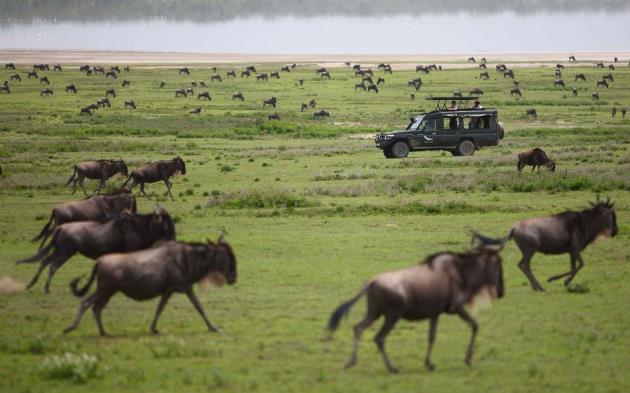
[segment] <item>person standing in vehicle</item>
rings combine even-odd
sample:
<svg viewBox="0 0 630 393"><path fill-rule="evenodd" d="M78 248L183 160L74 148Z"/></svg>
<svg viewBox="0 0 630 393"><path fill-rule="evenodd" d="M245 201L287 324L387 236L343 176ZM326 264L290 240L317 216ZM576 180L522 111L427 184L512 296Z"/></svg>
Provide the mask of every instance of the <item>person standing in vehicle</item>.
<svg viewBox="0 0 630 393"><path fill-rule="evenodd" d="M449 111L455 111L459 109L455 100L453 100L452 102L451 100L450 106L448 108Z"/></svg>
<svg viewBox="0 0 630 393"><path fill-rule="evenodd" d="M472 108L470 109L476 110L480 110L484 109L482 105L480 104L480 100L478 99L476 99Z"/></svg>

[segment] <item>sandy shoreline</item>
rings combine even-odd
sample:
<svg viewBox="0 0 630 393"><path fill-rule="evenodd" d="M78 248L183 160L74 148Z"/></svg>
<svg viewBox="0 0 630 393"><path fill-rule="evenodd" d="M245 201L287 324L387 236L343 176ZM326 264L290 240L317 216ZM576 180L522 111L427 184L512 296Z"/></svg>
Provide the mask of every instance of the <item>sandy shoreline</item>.
<svg viewBox="0 0 630 393"><path fill-rule="evenodd" d="M418 64L437 63L448 64L450 68L478 67L468 63L467 58L474 55L478 61L482 57L486 57L489 63L514 63L513 66L554 65L558 62L567 63L569 55L575 55L579 65L601 61L611 64L616 56L625 65L630 59L630 51L525 53L521 54L507 53L443 54L281 54L253 54L207 53L155 52L74 50L22 50L0 49L0 63L12 62L18 64L48 63L79 64L116 64L173 66L195 64L289 63L314 64L332 67L343 66L346 61L368 65L383 62L391 62L394 69L409 69Z"/></svg>

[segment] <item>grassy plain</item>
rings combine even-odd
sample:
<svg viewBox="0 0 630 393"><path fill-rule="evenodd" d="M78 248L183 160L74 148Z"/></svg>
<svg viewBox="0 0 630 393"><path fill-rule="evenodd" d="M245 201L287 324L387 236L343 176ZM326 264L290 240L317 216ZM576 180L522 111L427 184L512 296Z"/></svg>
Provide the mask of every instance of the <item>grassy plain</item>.
<svg viewBox="0 0 630 393"><path fill-rule="evenodd" d="M0 392L136 391L320 392L414 391L448 392L505 391L624 392L630 390L630 316L627 311L630 294L630 176L630 116L611 118L610 109L630 106L630 67L617 68L610 89L599 89L601 100L593 103L589 95L604 72L594 66L565 69L566 89L554 88L552 67L517 68L523 99L508 97L511 81L490 69L490 81L478 80L479 70L448 70L420 75L405 70L382 76L387 80L378 96L353 90L356 80L348 69L331 69L332 81L321 81L309 64L268 83L245 78L225 79L226 69L243 69L243 64L218 67L223 83L210 83L211 67L194 66L190 78L162 65L135 67L115 81L79 73L76 65L65 65L62 73L47 72L55 93L52 98L39 97L40 84L34 80L11 83L12 94L0 96L0 274L26 283L36 266L14 266L14 261L36 251L30 240L44 224L54 204L82 197L63 187L76 161L99 158L124 158L131 167L180 154L187 162L188 175L174 179L175 202L163 198L163 184L148 185L153 200L139 197L139 210L148 211L158 201L176 217L179 240L215 239L218 228L225 228L239 262L239 282L233 287L198 291L210 319L222 328L222 334L209 334L185 297L174 296L161 318L161 337L147 333L157 302L137 303L117 295L103 314L110 337L99 338L93 318L87 314L78 330L67 337L61 334L80 304L68 291L69 279L89 272L91 262L76 256L55 275L50 295L44 295L41 282L32 291L0 295ZM454 316L442 317L433 357L438 369L431 374L422 367L428 325L401 322L388 338L388 352L402 373L389 376L371 339L379 323L365 334L357 367L344 373L341 368L351 349L351 326L365 311L360 302L331 341L323 330L332 309L357 292L363 281L378 272L410 265L439 250L466 250L470 228L499 237L518 219L585 207L599 192L615 200L620 230L618 237L591 245L583 254L587 265L575 279L588 293L569 292L559 283L546 284L547 293L534 293L516 266L520 255L513 243L503 251L507 297L477 315L480 328L472 369L462 362L470 330ZM439 152L413 153L405 160L386 160L367 135L405 125L408 115L433 108L422 97L482 87L484 106L497 108L508 133L499 146L478 151L474 157L455 157ZM557 172L516 173L516 152L535 146L543 147L557 163ZM568 269L568 256L534 256L533 270L539 280ZM204 79L213 100L174 99L174 89ZM111 109L102 109L93 117L79 116L79 108L99 99L110 86L119 93ZM53 360L66 353L96 356L96 370L88 360L77 360L82 367L53 367ZM332 115L330 120L313 121L311 112L299 112L300 104L313 98ZM407 81L420 76L425 83L411 102ZM262 110L262 99L277 95L280 106L275 110ZM73 82L80 89L77 95L64 94L63 88ZM122 102L134 98L139 109L125 111ZM281 64L256 64L262 71L279 70ZM524 116L529 106L538 109L537 121ZM569 82L576 73L586 73L586 83ZM230 100L235 91L243 91L245 103ZM279 113L281 121L266 121L268 113ZM204 108L198 117L187 113L194 107ZM571 97L570 85L579 88L579 97ZM131 80L131 88L119 87L123 78ZM14 72L0 70L0 81ZM168 81L165 90L158 87L160 80ZM296 86L296 79L306 79L303 87Z"/></svg>

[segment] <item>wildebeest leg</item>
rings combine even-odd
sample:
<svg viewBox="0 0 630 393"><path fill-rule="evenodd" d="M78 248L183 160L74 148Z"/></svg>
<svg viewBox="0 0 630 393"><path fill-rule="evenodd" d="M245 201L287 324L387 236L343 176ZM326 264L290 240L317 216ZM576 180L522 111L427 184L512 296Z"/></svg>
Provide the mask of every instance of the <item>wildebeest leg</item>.
<svg viewBox="0 0 630 393"><path fill-rule="evenodd" d="M171 199L174 200L174 198L171 192L171 188L172 184L170 183L168 179L164 179L164 182L167 188L167 192L166 194L170 195Z"/></svg>
<svg viewBox="0 0 630 393"><path fill-rule="evenodd" d="M82 317L86 310L94 304L95 296L96 298L96 292L90 296L82 301L80 308L72 324L65 329L64 329L63 333L66 334L76 329L78 326Z"/></svg>
<svg viewBox="0 0 630 393"><path fill-rule="evenodd" d="M210 322L207 318L199 301L194 292L192 288L190 288L186 293L195 308L202 317L210 331L219 332L219 329Z"/></svg>
<svg viewBox="0 0 630 393"><path fill-rule="evenodd" d="M101 189L105 187L106 183L105 179L101 179L100 182L99 186L97 190L95 190L95 193L100 194Z"/></svg>
<svg viewBox="0 0 630 393"><path fill-rule="evenodd" d="M103 326L101 316L102 311L105 307L108 302L115 292L106 292L98 288L95 294L94 305L92 309L94 315L98 326L99 331L101 336L107 336Z"/></svg>
<svg viewBox="0 0 630 393"><path fill-rule="evenodd" d="M584 265L584 262L579 252L578 251L574 257L577 261L578 263L577 267L569 277L565 280L564 285L566 286L571 282L578 272Z"/></svg>
<svg viewBox="0 0 630 393"><path fill-rule="evenodd" d="M45 293L49 293L49 287L53 276L58 268L59 268L73 255L67 255L54 253L54 254L47 258L44 262L48 260L51 265L49 269L48 276L47 280L44 287Z"/></svg>
<svg viewBox="0 0 630 393"><path fill-rule="evenodd" d="M368 311L367 315L359 322L354 326L354 337L353 350L352 354L350 358L343 368L347 369L353 367L357 362L357 354L360 343L361 336L363 331L371 325L378 317L374 317L374 315Z"/></svg>
<svg viewBox="0 0 630 393"><path fill-rule="evenodd" d="M160 315L172 294L172 292L168 292L163 295L158 306L154 319L151 325L151 333L156 335L160 333L159 332L156 327L157 326L157 322Z"/></svg>
<svg viewBox="0 0 630 393"><path fill-rule="evenodd" d="M434 316L436 317L431 318L430 323L429 337L429 341L427 353L425 360L425 366L429 371L433 371L435 369L435 365L431 361L431 357L433 346L435 340L438 320L438 316Z"/></svg>
<svg viewBox="0 0 630 393"><path fill-rule="evenodd" d="M398 371L391 363L389 359L385 350L385 339L388 334L392 330L399 318L397 316L389 315L385 315L385 321L379 332L377 334L374 339L378 348L389 371L393 373L397 373Z"/></svg>
<svg viewBox="0 0 630 393"><path fill-rule="evenodd" d="M575 257L572 253L570 257L571 270L565 273L559 274L548 278L547 282L551 282L561 278L575 274L576 270L576 265L575 261L576 259Z"/></svg>
<svg viewBox="0 0 630 393"><path fill-rule="evenodd" d="M48 264L43 261L42 261L39 268L37 272L30 282L26 287L26 289L30 289L38 280L39 277Z"/></svg>
<svg viewBox="0 0 630 393"><path fill-rule="evenodd" d="M144 188L145 184L146 183L142 182L138 184L140 184L140 189L141 193L149 199L151 198L146 194L146 193Z"/></svg>
<svg viewBox="0 0 630 393"><path fill-rule="evenodd" d="M518 265L521 270L527 277L534 291L545 291L535 278L531 270L530 264L531 258L534 253L529 251L525 251L521 249L523 256L521 260Z"/></svg>
<svg viewBox="0 0 630 393"><path fill-rule="evenodd" d="M468 366L471 366L471 363L474 352L474 343L478 329L478 324L464 309L460 307L457 311L458 315L471 326L472 332L471 338L467 350L466 354L465 361Z"/></svg>
<svg viewBox="0 0 630 393"><path fill-rule="evenodd" d="M82 191L84 192L85 196L89 196L88 195L84 187L83 181L84 183L84 178L81 178L79 182L79 185Z"/></svg>

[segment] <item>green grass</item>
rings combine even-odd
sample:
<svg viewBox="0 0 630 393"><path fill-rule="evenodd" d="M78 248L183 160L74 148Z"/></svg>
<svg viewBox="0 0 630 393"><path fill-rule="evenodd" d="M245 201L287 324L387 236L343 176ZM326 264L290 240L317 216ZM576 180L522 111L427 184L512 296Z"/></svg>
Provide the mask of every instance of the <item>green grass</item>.
<svg viewBox="0 0 630 393"><path fill-rule="evenodd" d="M195 66L191 77L181 77L169 68L134 67L115 82L120 98L92 118L80 117L77 109L101 97L104 89L115 84L102 76L86 77L68 65L62 74L49 73L56 96L40 99L38 82L12 83L13 94L0 96L0 204L0 274L24 284L34 273L35 265L14 266L14 261L33 254L37 246L29 241L44 224L53 205L82 197L63 187L76 161L99 158L124 158L130 167L180 154L186 160L188 175L174 178L175 202L163 196L163 184L147 185L151 200L139 196L139 209L145 213L159 202L175 216L179 240L215 239L224 228L238 259L239 279L235 286L197 290L210 319L222 329L220 334L209 333L185 296L173 296L160 320L161 337L150 336L149 327L158 302L134 302L122 296L114 297L102 315L109 337L100 339L92 315L86 315L78 330L65 337L62 333L80 305L67 288L71 278L89 273L91 261L76 256L56 273L49 296L44 294L42 281L31 291L0 295L0 391L99 391L354 392L385 391L626 392L630 387L630 317L627 312L630 272L630 177L630 118L610 117L610 107L630 105L630 68L618 68L612 88L602 92L599 104L590 102L590 89L602 71L594 68L565 69L565 81L579 71L589 78L577 98L552 87L552 68L516 68L525 98L508 98L510 83L490 69L491 81L478 81L478 70L447 70L422 76L425 83L418 97L479 87L486 91L482 103L497 108L508 133L499 146L478 151L473 157L456 157L440 152L413 153L405 160L387 160L374 146L369 134L405 125L408 115L431 107L423 100L409 101L406 81L417 76L412 72L394 72L378 96L352 91L356 80L347 69L332 69L332 81L319 81L310 65L268 83L239 79L209 84L210 68ZM429 324L401 322L388 338L388 352L401 374L388 375L372 340L379 323L364 334L357 367L347 372L341 369L351 350L352 326L364 313L364 302L358 303L332 340L323 329L333 309L358 291L364 281L376 273L413 264L438 251L467 249L470 229L502 237L517 220L585 207L599 194L615 200L620 235L588 246L583 255L586 265L568 289L559 282L544 284L547 293L534 293L516 265L521 255L512 243L503 252L507 296L488 310L477 312L480 329L472 369L462 362L470 329L454 316L441 317L434 354L437 370L429 374L423 367ZM516 172L516 153L535 146L543 147L557 163L557 172ZM191 80L207 80L213 100L209 103L173 98L173 90ZM535 255L533 271L540 281L569 268L569 257ZM330 120L314 121L311 113L299 113L299 105L313 98L332 115ZM277 95L281 122L267 122L262 99ZM133 113L122 108L122 100L134 99L139 107ZM531 122L523 113L530 106L536 107L540 118ZM62 88L77 83L79 95L64 95ZM241 90L246 103L230 101L231 93ZM187 114L196 105L204 108L199 117ZM130 89L119 88L122 78L133 81ZM281 68L277 64L261 64L263 71ZM306 78L304 88L295 87L295 79ZM164 91L157 86L163 78L169 83ZM12 73L0 69L1 79Z"/></svg>

